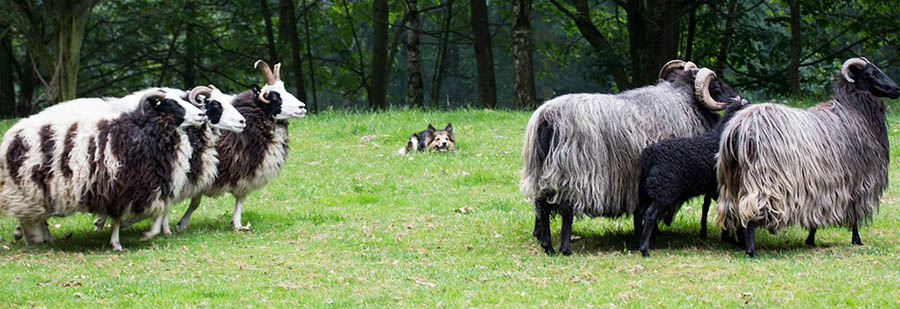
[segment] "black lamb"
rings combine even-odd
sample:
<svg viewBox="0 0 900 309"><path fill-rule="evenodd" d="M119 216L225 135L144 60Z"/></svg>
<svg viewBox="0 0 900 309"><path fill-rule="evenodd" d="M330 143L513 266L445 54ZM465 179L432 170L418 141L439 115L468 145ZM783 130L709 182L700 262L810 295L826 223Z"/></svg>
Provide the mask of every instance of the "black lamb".
<svg viewBox="0 0 900 309"><path fill-rule="evenodd" d="M705 195L702 210L700 237L707 237L707 215L711 199L718 199L718 189L715 166L721 132L735 113L749 104L747 100L738 97L729 100L726 108L717 125L712 129L697 136L666 139L646 147L640 154L641 179L639 184L640 196L639 209L635 216L643 215L642 230L636 231L640 251L644 257L649 256L649 242L660 215L665 215L668 224L681 205L690 198L701 195ZM722 239L726 241L733 239L729 233L723 232Z"/></svg>

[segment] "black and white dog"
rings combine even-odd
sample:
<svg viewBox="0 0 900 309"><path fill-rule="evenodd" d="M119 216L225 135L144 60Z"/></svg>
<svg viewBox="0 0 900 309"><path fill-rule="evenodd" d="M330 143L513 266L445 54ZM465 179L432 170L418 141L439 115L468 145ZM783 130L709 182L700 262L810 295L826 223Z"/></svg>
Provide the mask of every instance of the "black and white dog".
<svg viewBox="0 0 900 309"><path fill-rule="evenodd" d="M435 129L430 123L427 129L411 135L406 145L397 152L401 154L405 155L412 151L421 151L428 150L442 152L447 152L453 150L455 147L455 142L452 124L448 123L444 129L440 130Z"/></svg>

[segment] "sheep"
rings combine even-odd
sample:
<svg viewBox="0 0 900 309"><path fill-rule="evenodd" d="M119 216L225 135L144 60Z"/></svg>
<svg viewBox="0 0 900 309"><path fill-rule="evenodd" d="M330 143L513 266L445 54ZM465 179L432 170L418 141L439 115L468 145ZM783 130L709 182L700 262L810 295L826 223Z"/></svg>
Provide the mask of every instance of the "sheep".
<svg viewBox="0 0 900 309"><path fill-rule="evenodd" d="M284 84L280 77L280 63L274 66L274 74L263 60L258 60L253 66L260 69L266 79L266 85L260 88L255 85L250 91L245 91L235 96L232 103L247 120L247 126L241 134L225 132L216 146L219 156L218 177L210 187L193 197L188 208L175 227L179 231L186 230L192 214L199 206L203 196L218 196L227 192L236 198L235 208L232 218L232 226L237 231L249 229L250 224L244 225L241 220L243 203L249 194L263 187L280 173L289 150L288 123L286 119L304 117L306 112L304 103L285 90Z"/></svg>
<svg viewBox="0 0 900 309"><path fill-rule="evenodd" d="M638 213L644 213L643 228L640 234L639 249L644 257L649 257L649 243L659 215L665 215L671 218L684 202L697 195L705 195L702 209L700 237L707 237L707 216L711 199L718 199L718 188L715 169L715 158L719 148L719 138L724 127L734 114L749 104L747 100L738 98L729 101L717 125L712 129L697 136L666 139L646 147L640 154L639 164L640 168L640 200ZM722 239L726 241L733 239L728 232L722 232Z"/></svg>
<svg viewBox="0 0 900 309"><path fill-rule="evenodd" d="M167 211L174 189L182 186L186 179L190 149L182 132L184 126L200 126L206 117L202 111L187 102L166 97L166 93L159 90L146 92L139 101L140 107L136 110L122 114L100 110L94 115L87 114L76 117L62 117L56 113L39 113L20 121L6 132L0 147L5 160L0 160L0 192L5 214L19 220L27 244L40 244L54 240L50 234L46 221L51 216L67 216L75 212L87 212L114 218L110 242L113 250L122 251L119 239L119 228L123 219L155 217L159 214Z"/></svg>
<svg viewBox="0 0 900 309"><path fill-rule="evenodd" d="M885 105L878 97L897 98L900 94L900 88L876 66L864 58L852 58L845 61L833 84L832 100L804 110L775 104L757 104L737 113L723 131L717 163L717 177L720 184L716 223L725 229L735 231L743 228L746 252L751 258L756 256L753 234L756 227L763 227L773 232L786 226L798 225L810 230L807 243L813 246L815 229L822 226L841 225L852 228L852 244L862 245L858 231L859 223L870 220L879 205L879 199L888 182L889 145L885 124Z"/></svg>
<svg viewBox="0 0 900 309"><path fill-rule="evenodd" d="M173 198L173 203L177 204L185 199L190 198L204 190L214 182L216 177L218 161L218 154L215 147L223 131L239 133L246 127L245 118L230 104L234 97L224 94L213 85L199 86L192 89L187 99L191 102L198 102L197 97L201 95L206 97L203 107L207 115L207 122L198 128L190 127L184 129L193 152L189 159L190 167L187 175L188 180L183 187L175 190L176 194ZM152 227L147 236L155 235L160 232L166 235L171 235L171 230L168 224L168 211L160 218L161 225ZM94 224L97 230L102 230L107 218L104 216L100 216L95 219ZM134 222L126 222L122 225L123 229Z"/></svg>
<svg viewBox="0 0 900 309"><path fill-rule="evenodd" d="M534 233L547 254L554 254L550 239L549 220L552 211L562 215L561 252L565 255L571 254L570 238L573 215L616 217L635 212L638 201L638 158L640 150L652 143L666 138L697 135L710 129L718 119L716 111L722 108L724 99L738 96L730 86L718 79L712 71L706 68L698 69L693 63L674 60L666 64L660 71L660 81L656 84L615 94L572 94L560 96L546 102L535 111L528 122L523 150L524 165L519 189L529 198L533 199L536 216ZM635 216L635 229L640 232L641 216Z"/></svg>

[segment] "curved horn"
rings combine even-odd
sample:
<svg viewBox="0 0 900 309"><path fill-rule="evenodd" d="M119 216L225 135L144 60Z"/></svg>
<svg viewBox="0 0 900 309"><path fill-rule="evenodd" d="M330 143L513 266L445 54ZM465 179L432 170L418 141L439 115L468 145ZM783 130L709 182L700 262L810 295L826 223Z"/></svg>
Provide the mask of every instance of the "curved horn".
<svg viewBox="0 0 900 309"><path fill-rule="evenodd" d="M685 61L680 60L676 59L677 60L672 60L663 65L659 72L659 79L665 79L669 72L675 69L685 68L686 64ZM695 64L694 67L696 67Z"/></svg>
<svg viewBox="0 0 900 309"><path fill-rule="evenodd" d="M158 90L153 90L146 93L142 96L139 102L143 103L144 102L152 98L153 99L161 100L165 99L166 95L166 93L162 91L157 89Z"/></svg>
<svg viewBox="0 0 900 309"><path fill-rule="evenodd" d="M863 67L869 62L864 58L851 58L845 61L842 66L841 73L843 77L847 82L852 83L856 82L849 76L849 70L851 66L858 66Z"/></svg>
<svg viewBox="0 0 900 309"><path fill-rule="evenodd" d="M259 69L263 74L265 78L267 85L274 85L276 81L276 79L269 67L267 63L263 60L259 59L261 60L257 60L254 64L254 67Z"/></svg>
<svg viewBox="0 0 900 309"><path fill-rule="evenodd" d="M203 95L208 98L210 97L212 90L210 87L202 86L197 86L192 89L189 94L188 99L189 97L189 102L194 105L199 107L203 104L199 104L196 100L197 96L199 95Z"/></svg>
<svg viewBox="0 0 900 309"><path fill-rule="evenodd" d="M697 69L698 68L697 65L690 61L689 61L684 64L683 70Z"/></svg>
<svg viewBox="0 0 900 309"><path fill-rule="evenodd" d="M701 68L697 73L695 77L695 96L702 102L704 106L713 111L722 110L726 103L724 102L718 102L713 99L710 94L709 87L713 80L717 78L716 73L707 68Z"/></svg>
<svg viewBox="0 0 900 309"><path fill-rule="evenodd" d="M274 72L275 80L277 81L281 80L280 73L281 63L278 63L274 65Z"/></svg>
<svg viewBox="0 0 900 309"><path fill-rule="evenodd" d="M269 89L265 87L263 87L260 91L258 95L258 99L265 104L269 104L270 102L269 100L265 98L265 94L266 96L269 92Z"/></svg>
<svg viewBox="0 0 900 309"><path fill-rule="evenodd" d="M212 84L209 84L207 87L214 91L218 89Z"/></svg>

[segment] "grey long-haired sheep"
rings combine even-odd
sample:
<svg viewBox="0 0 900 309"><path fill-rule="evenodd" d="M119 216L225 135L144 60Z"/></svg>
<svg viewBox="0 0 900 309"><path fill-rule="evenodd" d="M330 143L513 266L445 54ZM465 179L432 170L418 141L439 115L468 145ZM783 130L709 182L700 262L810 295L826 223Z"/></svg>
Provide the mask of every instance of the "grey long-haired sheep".
<svg viewBox="0 0 900 309"><path fill-rule="evenodd" d="M852 243L861 245L857 224L871 219L879 204L879 199L887 184L889 147L885 123L885 105L878 97L897 98L900 94L898 85L865 58L852 58L845 61L833 84L834 97L829 101L805 110L772 104L753 105L736 114L723 132L717 165L720 195L716 222L727 230L736 231L743 228L747 255L756 256L753 233L756 226L764 227L772 231L791 225L798 225L811 230L808 243L814 243L814 229L821 226L838 225L848 226L853 230Z"/></svg>
<svg viewBox="0 0 900 309"><path fill-rule="evenodd" d="M660 72L661 81L656 84L615 94L573 94L561 96L546 102L533 113L526 130L523 153L525 165L522 171L521 190L526 196L533 199L536 215L534 235L540 239L541 245L548 254L554 253L550 240L549 221L551 212L557 211L562 215L561 252L566 255L571 254L570 245L571 224L574 215L616 217L634 212L638 203L638 158L640 150L652 143L666 138L697 135L710 129L719 118L715 111L722 109L724 99L738 96L733 90L707 69L697 69L693 63L675 60L665 65ZM638 232L642 217L635 215L635 223Z"/></svg>
<svg viewBox="0 0 900 309"><path fill-rule="evenodd" d="M124 114L100 111L92 115L88 114L65 118L53 113L39 113L20 121L5 133L0 149L4 157L0 162L0 196L6 214L19 220L27 243L38 244L53 240L45 222L50 216L67 216L75 212L86 212L113 217L114 221L110 243L114 250L122 250L119 240L119 228L123 219L155 217L168 210L175 189L185 183L190 149L181 131L184 126L199 126L205 119L203 112L186 102L169 98L161 91L150 91L141 98L138 109Z"/></svg>
<svg viewBox="0 0 900 309"><path fill-rule="evenodd" d="M241 221L242 207L247 195L263 187L280 173L288 153L288 118L301 118L305 116L305 105L288 92L280 78L280 64L274 65L274 73L264 61L260 60L253 65L260 69L266 80L266 84L263 88L242 92L235 97L232 103L247 120L247 126L242 133L225 132L216 146L220 158L216 182L193 197L189 207L177 225L177 230L182 231L187 228L191 215L199 206L203 196L217 196L227 192L232 194L236 200L235 210L232 219L232 224L235 230L249 230L249 224L245 226Z"/></svg>
<svg viewBox="0 0 900 309"><path fill-rule="evenodd" d="M646 147L640 154L640 168L641 172L639 213L644 213L644 229L640 233L639 249L644 257L649 257L649 243L658 219L662 214L671 218L684 202L695 196L704 195L704 201L702 209L700 237L705 237L707 233L707 216L711 199L718 199L718 187L715 168L721 133L727 123L735 113L749 104L746 99L730 99L718 124L712 129L697 136L666 139ZM730 241L734 238L727 231L723 231L722 236L723 241Z"/></svg>

